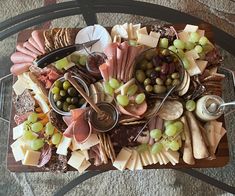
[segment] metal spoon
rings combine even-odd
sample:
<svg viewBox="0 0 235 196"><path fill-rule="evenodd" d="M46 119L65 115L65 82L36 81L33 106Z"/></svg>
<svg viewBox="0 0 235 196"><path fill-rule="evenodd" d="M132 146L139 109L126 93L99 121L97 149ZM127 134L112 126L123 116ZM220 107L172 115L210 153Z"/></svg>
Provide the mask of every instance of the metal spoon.
<svg viewBox="0 0 235 196"><path fill-rule="evenodd" d="M212 113L216 113L221 107L231 105L235 105L235 101L231 101L233 102L223 103L221 104L211 103L209 107L208 106L208 111Z"/></svg>

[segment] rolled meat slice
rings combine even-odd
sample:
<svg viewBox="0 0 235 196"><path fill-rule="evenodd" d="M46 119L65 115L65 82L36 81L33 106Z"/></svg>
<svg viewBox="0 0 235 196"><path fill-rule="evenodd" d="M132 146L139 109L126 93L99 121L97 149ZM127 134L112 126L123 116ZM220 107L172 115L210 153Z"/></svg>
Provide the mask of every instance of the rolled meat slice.
<svg viewBox="0 0 235 196"><path fill-rule="evenodd" d="M12 62L16 64L28 63L32 63L34 59L34 58L21 52L16 52L12 54L11 57L10 56Z"/></svg>
<svg viewBox="0 0 235 196"><path fill-rule="evenodd" d="M127 59L128 51L129 44L126 42L122 42L119 46L123 53L121 65L120 70L121 75L120 73L120 78L123 82L124 79L125 71L124 69L126 64Z"/></svg>
<svg viewBox="0 0 235 196"><path fill-rule="evenodd" d="M102 77L104 80L104 81L108 81L109 79L109 66L105 63L103 63L103 64L99 66L99 69L101 73Z"/></svg>
<svg viewBox="0 0 235 196"><path fill-rule="evenodd" d="M104 52L107 57L107 58L111 60L112 58L113 63L112 61L113 69L113 78L116 78L117 74L117 50L118 44L116 43L110 43L112 44L108 44L108 45L104 50Z"/></svg>
<svg viewBox="0 0 235 196"><path fill-rule="evenodd" d="M23 44L17 44L16 49L17 51L22 52L22 53L30 56L34 58L34 60L37 56L38 55L24 47Z"/></svg>
<svg viewBox="0 0 235 196"><path fill-rule="evenodd" d="M31 35L33 36L31 37L35 40L41 51L43 51L44 54L45 52L45 42L43 34L43 30L34 30Z"/></svg>
<svg viewBox="0 0 235 196"><path fill-rule="evenodd" d="M29 43L35 48L43 54L46 52L42 50L41 50L39 46L33 38L34 37L30 37L28 40Z"/></svg>
<svg viewBox="0 0 235 196"><path fill-rule="evenodd" d="M83 114L79 116L77 120L76 120L74 125L73 128L74 137L77 142L82 143L86 141L91 134L91 127L85 119L84 112Z"/></svg>
<svg viewBox="0 0 235 196"><path fill-rule="evenodd" d="M10 70L13 75L17 75L16 76L21 74L29 70L29 67L33 64L29 63L24 63L20 64L15 64L12 66Z"/></svg>
<svg viewBox="0 0 235 196"><path fill-rule="evenodd" d="M23 43L23 47L24 47L32 52L37 55L42 55L42 53L41 52L36 49L38 48L35 48L31 43L30 45L29 41Z"/></svg>
<svg viewBox="0 0 235 196"><path fill-rule="evenodd" d="M76 122L77 121L73 121L73 123L72 121L70 125L69 123L69 125L65 131L64 130L63 135L69 138L72 138L74 135L74 126Z"/></svg>

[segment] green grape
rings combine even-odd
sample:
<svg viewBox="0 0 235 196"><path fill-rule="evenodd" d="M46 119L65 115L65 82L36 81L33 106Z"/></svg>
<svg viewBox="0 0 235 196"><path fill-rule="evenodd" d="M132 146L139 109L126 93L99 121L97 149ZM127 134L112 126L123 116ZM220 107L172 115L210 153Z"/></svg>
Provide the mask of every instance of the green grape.
<svg viewBox="0 0 235 196"><path fill-rule="evenodd" d="M182 130L184 126L182 122L181 121L177 121L172 124L176 127L177 131L178 132L182 131Z"/></svg>
<svg viewBox="0 0 235 196"><path fill-rule="evenodd" d="M80 55L79 60L78 59L79 64L85 66L86 65L87 57L86 55Z"/></svg>
<svg viewBox="0 0 235 196"><path fill-rule="evenodd" d="M113 78L109 80L109 85L114 89L115 89L119 88L120 84L119 84L118 80L117 80Z"/></svg>
<svg viewBox="0 0 235 196"><path fill-rule="evenodd" d="M169 148L173 151L178 151L180 147L178 142L174 140L175 141L171 141L168 146L169 146Z"/></svg>
<svg viewBox="0 0 235 196"><path fill-rule="evenodd" d="M65 56L65 58L63 58L55 62L55 67L60 70L61 70L69 64L68 60Z"/></svg>
<svg viewBox="0 0 235 196"><path fill-rule="evenodd" d="M127 96L131 96L135 95L138 89L138 86L135 84L134 84L130 86L127 91Z"/></svg>
<svg viewBox="0 0 235 196"><path fill-rule="evenodd" d="M186 109L189 111L194 111L196 107L196 105L195 101L191 100L188 100L186 103Z"/></svg>
<svg viewBox="0 0 235 196"><path fill-rule="evenodd" d="M43 124L41 122L37 122L35 123L34 123L31 125L32 131L36 132L40 132L43 128Z"/></svg>
<svg viewBox="0 0 235 196"><path fill-rule="evenodd" d="M176 39L176 41L175 39L173 43L174 45L177 49L184 49L185 48L185 44L182 40Z"/></svg>
<svg viewBox="0 0 235 196"><path fill-rule="evenodd" d="M37 135L32 132L33 131L24 130L23 134L23 138L27 140L33 140L37 138Z"/></svg>
<svg viewBox="0 0 235 196"><path fill-rule="evenodd" d="M183 59L185 55L184 51L181 49L177 49L177 53L180 58Z"/></svg>
<svg viewBox="0 0 235 196"><path fill-rule="evenodd" d="M51 140L54 145L56 145L60 143L61 137L62 137L60 133L55 133L54 135L53 133Z"/></svg>
<svg viewBox="0 0 235 196"><path fill-rule="evenodd" d="M202 46L207 44L208 43L208 39L204 36L199 39L199 44L202 45Z"/></svg>
<svg viewBox="0 0 235 196"><path fill-rule="evenodd" d="M25 122L24 120L23 129L25 131L30 130L30 124L31 124L27 119Z"/></svg>
<svg viewBox="0 0 235 196"><path fill-rule="evenodd" d="M203 50L202 46L198 45L196 45L194 49L197 53L201 53Z"/></svg>
<svg viewBox="0 0 235 196"><path fill-rule="evenodd" d="M52 93L55 94L59 94L60 90L59 88L55 86L55 87L52 88Z"/></svg>
<svg viewBox="0 0 235 196"><path fill-rule="evenodd" d="M190 65L190 62L189 61L186 57L182 59L183 65L186 70L189 69Z"/></svg>
<svg viewBox="0 0 235 196"><path fill-rule="evenodd" d="M71 87L71 85L69 81L64 81L63 84L63 88L64 90L68 90L69 87Z"/></svg>
<svg viewBox="0 0 235 196"><path fill-rule="evenodd" d="M140 154L141 153L145 151L148 150L148 145L146 144L142 144L138 146L137 145L137 150Z"/></svg>
<svg viewBox="0 0 235 196"><path fill-rule="evenodd" d="M105 93L110 94L108 95L113 95L114 91L112 87L110 86L109 82L105 82L103 86L104 86L104 89Z"/></svg>
<svg viewBox="0 0 235 196"><path fill-rule="evenodd" d="M145 94L143 93L138 94L135 98L135 102L138 104L140 104L144 102L145 98Z"/></svg>
<svg viewBox="0 0 235 196"><path fill-rule="evenodd" d="M45 132L47 135L53 135L54 131L54 127L55 128L51 123L52 122L48 122L46 125Z"/></svg>
<svg viewBox="0 0 235 196"><path fill-rule="evenodd" d="M161 151L163 148L163 144L159 142L158 142L154 144L153 144L151 149L151 153L153 154L157 154L157 153L161 152Z"/></svg>
<svg viewBox="0 0 235 196"><path fill-rule="evenodd" d="M42 148L44 144L44 141L41 139L34 139L31 143L30 148L31 146L32 150L38 150Z"/></svg>
<svg viewBox="0 0 235 196"><path fill-rule="evenodd" d="M176 126L173 125L175 124L171 124L167 126L165 132L166 135L169 136L174 136L176 134L177 130Z"/></svg>
<svg viewBox="0 0 235 196"><path fill-rule="evenodd" d="M118 103L122 106L126 106L130 103L129 102L128 96L119 94L119 96L118 94L116 98Z"/></svg>
<svg viewBox="0 0 235 196"><path fill-rule="evenodd" d="M196 32L192 32L190 35L189 40L190 42L195 43L199 41L200 37L200 35Z"/></svg>
<svg viewBox="0 0 235 196"><path fill-rule="evenodd" d="M166 127L174 122L175 121L169 120L165 120L164 123L164 127Z"/></svg>
<svg viewBox="0 0 235 196"><path fill-rule="evenodd" d="M33 113L29 115L27 119L28 119L28 121L32 123L36 122L38 117L37 113Z"/></svg>
<svg viewBox="0 0 235 196"><path fill-rule="evenodd" d="M168 47L168 44L169 42L167 38L161 38L159 42L159 47L166 48Z"/></svg>
<svg viewBox="0 0 235 196"><path fill-rule="evenodd" d="M150 137L152 137L152 138L157 140L161 138L162 134L162 131L159 129L154 129L150 131Z"/></svg>
<svg viewBox="0 0 235 196"><path fill-rule="evenodd" d="M185 49L190 50L194 48L195 46L195 44L191 42L185 42Z"/></svg>
<svg viewBox="0 0 235 196"><path fill-rule="evenodd" d="M168 47L168 49L175 53L177 53L177 50L175 46L172 45Z"/></svg>

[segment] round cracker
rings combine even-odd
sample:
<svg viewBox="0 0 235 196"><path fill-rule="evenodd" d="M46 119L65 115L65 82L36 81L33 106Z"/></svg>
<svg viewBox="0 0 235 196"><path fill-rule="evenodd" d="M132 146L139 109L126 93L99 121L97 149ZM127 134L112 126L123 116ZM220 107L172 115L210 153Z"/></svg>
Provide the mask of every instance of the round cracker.
<svg viewBox="0 0 235 196"><path fill-rule="evenodd" d="M181 102L173 100L175 101L166 101L163 105L161 109L158 114L160 118L164 119L165 120L175 120L179 118L180 118L183 113L183 106Z"/></svg>

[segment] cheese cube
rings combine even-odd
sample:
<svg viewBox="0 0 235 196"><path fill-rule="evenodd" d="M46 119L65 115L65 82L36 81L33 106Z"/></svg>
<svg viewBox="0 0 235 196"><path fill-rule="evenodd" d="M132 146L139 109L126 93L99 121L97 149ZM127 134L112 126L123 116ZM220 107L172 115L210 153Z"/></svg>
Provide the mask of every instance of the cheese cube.
<svg viewBox="0 0 235 196"><path fill-rule="evenodd" d="M85 157L85 158L88 162L89 158L88 150L81 150L81 151Z"/></svg>
<svg viewBox="0 0 235 196"><path fill-rule="evenodd" d="M149 35L152 37L159 39L161 34L157 32L151 31Z"/></svg>
<svg viewBox="0 0 235 196"><path fill-rule="evenodd" d="M13 89L16 95L21 95L27 88L26 89L27 85L24 81L24 80L18 78L18 80L14 83L13 88Z"/></svg>
<svg viewBox="0 0 235 196"><path fill-rule="evenodd" d="M183 41L183 42L187 42L189 38L189 33L184 31L183 31L179 33L178 34L179 39Z"/></svg>
<svg viewBox="0 0 235 196"><path fill-rule="evenodd" d="M187 71L189 74L191 76L199 74L201 74L201 71L197 65L195 61L191 56L190 58L186 58L189 60L190 66L187 70Z"/></svg>
<svg viewBox="0 0 235 196"><path fill-rule="evenodd" d="M194 50L196 49L192 49L192 50L185 52L185 56L188 58L198 59L200 57L196 51Z"/></svg>
<svg viewBox="0 0 235 196"><path fill-rule="evenodd" d="M11 144L11 148L17 148L21 147L23 151L24 155L25 154L27 150L31 150L30 143L31 145L31 141L30 140L26 140L22 137L18 138L15 142Z"/></svg>
<svg viewBox="0 0 235 196"><path fill-rule="evenodd" d="M38 151L28 150L27 149L24 160L22 162L23 165L37 166L40 158L41 152Z"/></svg>
<svg viewBox="0 0 235 196"><path fill-rule="evenodd" d="M156 47L158 43L159 39L160 38L153 37L149 35L142 34L138 34L138 38L137 43L151 47Z"/></svg>
<svg viewBox="0 0 235 196"><path fill-rule="evenodd" d="M117 156L114 162L113 161L113 166L115 167L119 170L123 171L125 168L128 161L131 156L131 152L125 148L122 148L118 155Z"/></svg>
<svg viewBox="0 0 235 196"><path fill-rule="evenodd" d="M207 65L208 61L200 60L196 60L196 63L199 68L201 71L203 73Z"/></svg>
<svg viewBox="0 0 235 196"><path fill-rule="evenodd" d="M205 35L205 30L202 30L198 29L197 32L201 38L202 37Z"/></svg>
<svg viewBox="0 0 235 196"><path fill-rule="evenodd" d="M84 160L81 165L78 169L78 170L80 174L84 172L91 164L89 161L85 160Z"/></svg>
<svg viewBox="0 0 235 196"><path fill-rule="evenodd" d="M132 153L131 156L126 165L126 168L132 171L135 169L135 166L137 158L137 151L133 150L132 149Z"/></svg>
<svg viewBox="0 0 235 196"><path fill-rule="evenodd" d="M25 158L25 154L23 149L22 146L17 146L19 147L14 147L12 148L12 152L16 162L24 159Z"/></svg>
<svg viewBox="0 0 235 196"><path fill-rule="evenodd" d="M44 99L42 94L36 94L34 97L37 101L43 112L44 113L46 113L50 111L50 108L47 103L45 99Z"/></svg>
<svg viewBox="0 0 235 196"><path fill-rule="evenodd" d="M71 153L71 156L69 160L68 159L68 164L78 170L78 169L82 164L85 159L85 157L82 153L81 151L75 151Z"/></svg>
<svg viewBox="0 0 235 196"><path fill-rule="evenodd" d="M56 153L61 155L65 155L66 156L68 152L68 149L71 143L72 139L64 136L65 135L63 135L61 140L57 148L57 149Z"/></svg>
<svg viewBox="0 0 235 196"><path fill-rule="evenodd" d="M196 32L198 30L198 26L187 24L184 29L183 31L188 32Z"/></svg>
<svg viewBox="0 0 235 196"><path fill-rule="evenodd" d="M85 150L90 149L90 147L97 145L100 141L98 138L97 134L91 134L89 138L84 143L80 144L79 145L79 146L81 150Z"/></svg>
<svg viewBox="0 0 235 196"><path fill-rule="evenodd" d="M137 157L135 165L135 170L142 170L143 169L143 165L142 165L140 156L138 152L136 150L137 154Z"/></svg>
<svg viewBox="0 0 235 196"><path fill-rule="evenodd" d="M135 32L137 32L137 36L139 36L139 34L143 34L148 35L147 28L145 27L141 28L140 29Z"/></svg>
<svg viewBox="0 0 235 196"><path fill-rule="evenodd" d="M134 37L132 38L137 39L137 31L140 29L141 25L140 23L138 24L133 25L133 35Z"/></svg>
<svg viewBox="0 0 235 196"><path fill-rule="evenodd" d="M24 129L24 123L21 124L13 128L13 140L15 140L21 137L22 135L23 137Z"/></svg>

